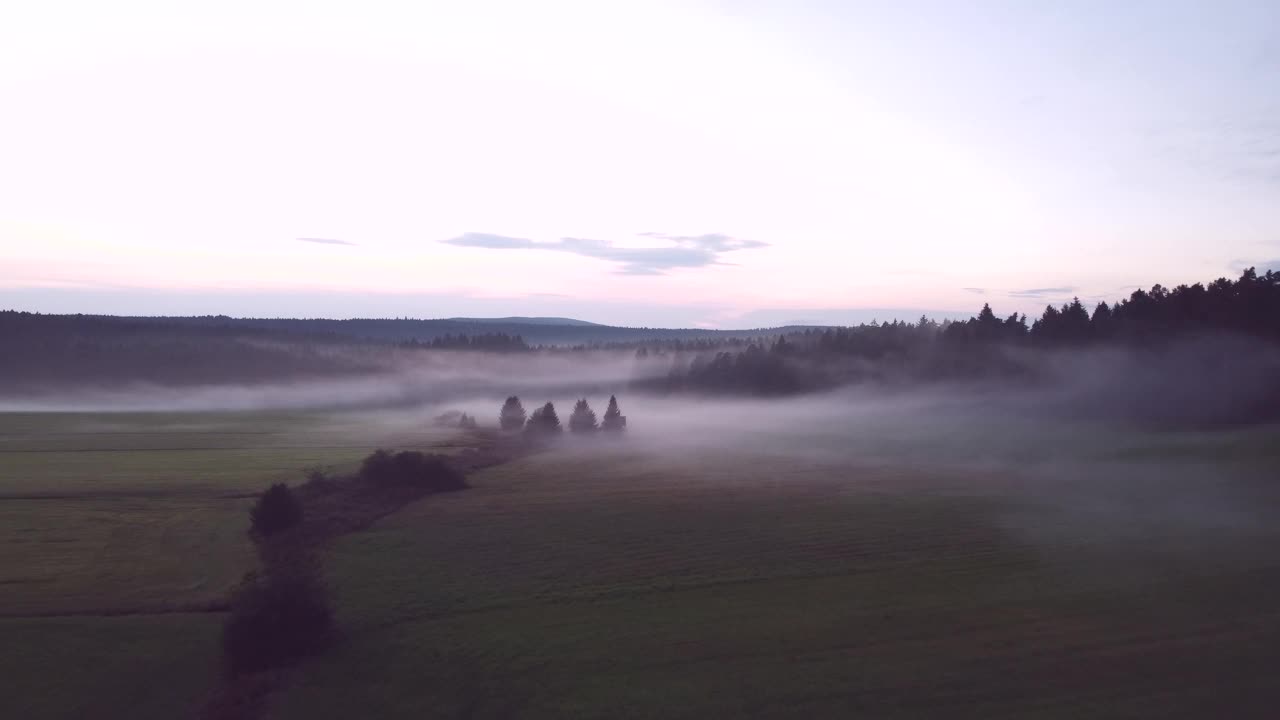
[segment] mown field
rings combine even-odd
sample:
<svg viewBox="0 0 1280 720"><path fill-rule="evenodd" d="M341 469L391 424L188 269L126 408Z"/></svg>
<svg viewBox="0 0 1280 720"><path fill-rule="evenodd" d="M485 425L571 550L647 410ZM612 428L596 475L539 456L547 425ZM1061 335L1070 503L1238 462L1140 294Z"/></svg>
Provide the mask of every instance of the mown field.
<svg viewBox="0 0 1280 720"><path fill-rule="evenodd" d="M868 464L826 453L814 459L741 447L663 453L635 446L555 451L482 472L467 493L427 499L338 544L331 566L346 642L310 665L277 702L271 717L291 719L356 717L1271 717L1280 693L1273 680L1280 667L1280 561L1272 551L1280 532L1270 521L1277 495L1258 473L1272 458L1254 439L1197 437L1184 440L1205 447L1197 460L1154 467L1141 446L1091 445L1088 462L1039 466L883 459ZM1223 442L1252 446L1261 453L1230 464L1216 455Z"/></svg>
<svg viewBox="0 0 1280 720"><path fill-rule="evenodd" d="M0 413L0 659L5 689L0 695L0 717L44 718L189 717L216 679L222 613L202 612L225 602L228 589L257 564L246 531L252 496L274 481L299 482L308 467L350 469L376 445L412 447L445 443L449 437L414 414L300 413Z"/></svg>
<svg viewBox="0 0 1280 720"><path fill-rule="evenodd" d="M639 421L623 443L574 443L476 473L470 490L427 498L334 545L327 560L342 640L326 654L302 664L267 707L272 718L571 717L1272 717L1280 665L1280 523L1280 432L1273 428L1170 434L1057 424L1041 428L1006 418L971 423L945 413L873 415L837 426L828 414L810 424L764 417L726 434L697 431L750 413L712 409L673 414L666 430ZM13 414L0 416L0 668L0 717L191 717L217 680L220 612L206 612L255 561L244 529L252 494L274 481L298 481L309 466L349 469L374 446L450 448L450 434L429 428L428 413ZM636 421L661 408L635 403Z"/></svg>

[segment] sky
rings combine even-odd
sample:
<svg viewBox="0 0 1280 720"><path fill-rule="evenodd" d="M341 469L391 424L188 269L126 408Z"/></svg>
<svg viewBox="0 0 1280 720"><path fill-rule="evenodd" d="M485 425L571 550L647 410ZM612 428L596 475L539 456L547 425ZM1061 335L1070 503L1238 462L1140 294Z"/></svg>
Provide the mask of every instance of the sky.
<svg viewBox="0 0 1280 720"><path fill-rule="evenodd" d="M1280 269L1280 2L884 1L575 0L431 2L43 1L0 5L0 308L47 312L333 317L566 316L610 324L730 328L970 315L987 302L999 313L1038 313L1049 302L1115 300L1140 287L1207 281L1251 267Z"/></svg>

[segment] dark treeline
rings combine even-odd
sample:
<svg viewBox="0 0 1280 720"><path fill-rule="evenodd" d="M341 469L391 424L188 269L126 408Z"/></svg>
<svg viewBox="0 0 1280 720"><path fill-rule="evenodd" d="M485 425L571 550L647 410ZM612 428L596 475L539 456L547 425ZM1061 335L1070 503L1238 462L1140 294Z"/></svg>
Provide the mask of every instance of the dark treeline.
<svg viewBox="0 0 1280 720"><path fill-rule="evenodd" d="M372 375L397 369L402 361L412 362L414 350L466 350L484 352L519 352L531 350L522 336L490 331L475 335L445 335L429 340L394 344L370 340L362 341L333 333L304 333L217 323L202 325L91 315L54 315L0 310L0 393L21 394L78 385L97 387L139 382L166 386L287 381Z"/></svg>
<svg viewBox="0 0 1280 720"><path fill-rule="evenodd" d="M664 337L712 348L718 342L737 343L746 333L726 332L711 341L704 330L655 330L586 325L521 324L517 322L384 320L355 321L238 319L219 316L180 318L149 318L90 315L57 315L4 310L0 312L0 393L15 395L35 394L78 386L96 387L140 383L168 386L285 381L373 375L399 369L419 361L418 351L474 351L490 353L562 352L568 345L530 345L531 334L546 342L562 330L582 347L584 337L595 347L599 338L629 338L630 343L615 343L634 350L636 338L663 341Z"/></svg>
<svg viewBox="0 0 1280 720"><path fill-rule="evenodd" d="M1047 308L1034 320L1018 313L1001 317L988 304L969 320L872 323L849 327L790 328L779 331L639 335L642 341L604 340L570 346L531 346L527 334L554 326L531 324L514 333L504 329L514 321L470 322L476 333L442 333L427 340L361 341L333 332L306 333L281 330L286 327L329 327L319 321L245 326L229 319L145 319L0 312L0 392L19 395L54 389L142 382L163 385L270 382L396 373L410 368L450 367L444 352L467 351L512 355L502 372L517 374L520 361L546 372L545 358L581 358L581 363L613 362L623 350L635 357L632 388L651 391L781 395L865 382L900 383L935 380L1036 378L1064 351L1094 348L1119 348L1154 356L1166 349L1204 337L1247 339L1263 349L1280 343L1280 274L1247 270L1234 280L1136 291L1118 302L1087 306L1079 300ZM1241 349L1221 362L1218 375L1236 373L1253 352ZM1269 367L1271 353L1261 353L1250 369L1260 372ZM441 352L442 363L423 362L425 353ZM611 330L604 326L569 326L581 332ZM563 367L567 378L577 366Z"/></svg>
<svg viewBox="0 0 1280 720"><path fill-rule="evenodd" d="M1113 306L1104 301L1089 309L1077 298L1059 307L1047 306L1041 316L1028 328L1025 316L1012 315L1001 321L987 305L976 317L966 322L949 324L945 331L946 340L967 342L1026 341L1039 346L1057 346L1119 341L1132 344L1153 345L1191 334L1210 332L1230 332L1280 341L1280 275L1270 270L1259 276L1252 268L1243 272L1237 281L1221 278L1209 284L1180 285L1170 290L1158 284L1147 291L1139 289Z"/></svg>
<svg viewBox="0 0 1280 720"><path fill-rule="evenodd" d="M411 349L455 350L464 350L490 352L517 352L531 350L521 335L512 335L502 332L471 335L461 334L446 334L427 341L411 340L400 344L400 347Z"/></svg>
<svg viewBox="0 0 1280 720"><path fill-rule="evenodd" d="M1077 298L1059 307L1050 305L1030 325L1026 316L1015 313L1001 319L988 304L970 320L936 322L923 316L916 322L873 323L850 327L814 328L764 339L715 346L650 343L636 350L637 360L668 359L672 367L666 376L637 383L651 390L688 390L766 395L811 391L854 382L995 377L1036 374L1036 351L1104 346L1155 352L1176 342L1208 335L1230 335L1280 342L1280 274L1270 271L1260 276L1250 268L1236 280L1220 279L1208 284L1181 285L1170 290L1158 284L1149 290L1138 290L1114 305L1102 302L1089 309Z"/></svg>
<svg viewBox="0 0 1280 720"><path fill-rule="evenodd" d="M0 310L0 391L12 392L77 384L105 384L138 381L167 385L266 381L305 377L335 377L375 372L386 367L384 355L337 336L323 333L301 334L225 325L195 326L161 322L140 322L127 318L81 315L50 315Z"/></svg>
<svg viewBox="0 0 1280 720"><path fill-rule="evenodd" d="M568 319L550 318L515 318L493 319L469 318L442 319L380 318L331 319L321 318L237 318L226 316L142 316L124 317L93 315L36 315L42 318L60 318L64 324L79 326L104 322L114 325L178 327L190 328L201 333L212 330L235 334L247 331L275 335L326 337L347 341L395 344L416 341L421 344L448 335L476 336L497 334L520 335L529 345L547 347L598 346L616 343L632 343L649 340L693 340L704 339L721 341L789 331L794 328L773 328L766 330L715 330L695 328L660 328L607 326Z"/></svg>

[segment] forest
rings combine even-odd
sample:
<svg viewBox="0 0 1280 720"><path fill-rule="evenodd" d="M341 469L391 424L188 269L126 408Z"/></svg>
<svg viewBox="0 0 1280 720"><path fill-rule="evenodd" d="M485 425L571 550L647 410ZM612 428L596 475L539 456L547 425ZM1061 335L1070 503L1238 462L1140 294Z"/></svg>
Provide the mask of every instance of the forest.
<svg viewBox="0 0 1280 720"><path fill-rule="evenodd" d="M769 396L813 392L856 383L895 385L942 381L1061 382L1062 357L1083 368L1085 353L1104 350L1123 353L1123 361L1170 372L1193 356L1188 372L1246 378L1264 376L1255 390L1261 407L1280 391L1266 376L1276 365L1276 347L1280 340L1280 274L1247 269L1235 280L1134 290L1127 298L1088 307L1080 300L1045 308L1038 319L1015 313L1002 318L988 303L970 320L939 322L929 318L841 327L806 327L712 332L570 325L575 334L601 330L590 343L548 344L528 341L555 330L544 322L470 323L471 333L453 331L456 321L368 321L387 333L376 336L347 334L333 328L358 326L357 321L270 321L223 318L128 318L0 311L0 391L11 396L32 396L70 388L135 383L178 387L386 376L419 366L428 355L448 364L457 352L510 357L503 373L543 359L603 366L625 355L634 359L616 380L635 390L660 393L691 392ZM429 333L400 335L389 332L398 322L403 329L432 327Z"/></svg>
<svg viewBox="0 0 1280 720"><path fill-rule="evenodd" d="M969 320L936 322L924 316L915 322L872 323L851 327L810 328L719 347L706 343L650 343L638 348L639 358L670 358L673 365L666 376L641 382L650 389L679 389L773 395L819 390L850 383L873 381L892 383L947 380L1013 379L1044 380L1049 358L1101 348L1137 353L1155 364L1207 339L1218 338L1222 368L1266 358L1280 340L1280 274L1248 269L1235 281L1223 278L1208 284L1179 285L1171 290L1157 284L1149 290L1138 289L1114 304L1100 302L1090 310L1077 298L1059 307L1050 305L1029 324L1027 316L1015 313L1001 319L987 303Z"/></svg>

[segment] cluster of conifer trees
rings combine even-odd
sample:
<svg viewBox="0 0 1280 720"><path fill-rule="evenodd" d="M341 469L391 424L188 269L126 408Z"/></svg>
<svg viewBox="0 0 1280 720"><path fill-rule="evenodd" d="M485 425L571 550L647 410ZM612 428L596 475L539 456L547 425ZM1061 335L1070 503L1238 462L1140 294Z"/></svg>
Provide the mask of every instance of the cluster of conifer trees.
<svg viewBox="0 0 1280 720"><path fill-rule="evenodd" d="M924 316L916 322L873 323L850 327L816 328L749 342L744 348L686 351L654 344L636 351L638 360L667 355L673 364L667 377L638 383L651 389L777 394L813 390L866 379L968 377L1009 374L1020 370L1001 349L1006 347L1057 348L1107 344L1153 349L1183 337L1226 333L1275 341L1280 340L1280 274L1270 270L1261 275L1249 268L1235 281L1222 278L1208 284L1181 285L1171 290L1155 284L1149 291L1139 289L1113 305L1100 301L1091 311L1077 298L1059 307L1048 305L1041 316L1028 326L1027 316L1015 313L1001 320L988 304L970 320L936 322Z"/></svg>
<svg viewBox="0 0 1280 720"><path fill-rule="evenodd" d="M499 426L506 432L522 431L531 435L552 436L564 431L553 403L548 402L528 415L517 395L506 398L499 415ZM597 421L597 417L585 397L578 400L569 419L569 431L576 434L589 434L597 432L618 433L626 428L626 416L622 415L615 396L611 396L602 421Z"/></svg>
<svg viewBox="0 0 1280 720"><path fill-rule="evenodd" d="M1090 312L1078 298L1059 307L1048 305L1040 317L1028 328L1026 316L1014 314L1001 321L987 304L976 317L966 322L948 324L944 334L948 340L1009 341L1027 341L1040 346L1071 345L1108 341L1150 344L1191 333L1222 331L1280 339L1280 274L1270 270L1261 276L1251 267L1236 281L1220 278L1209 284L1180 285L1170 290L1158 284L1147 291L1138 288L1127 298L1112 305L1100 301Z"/></svg>

